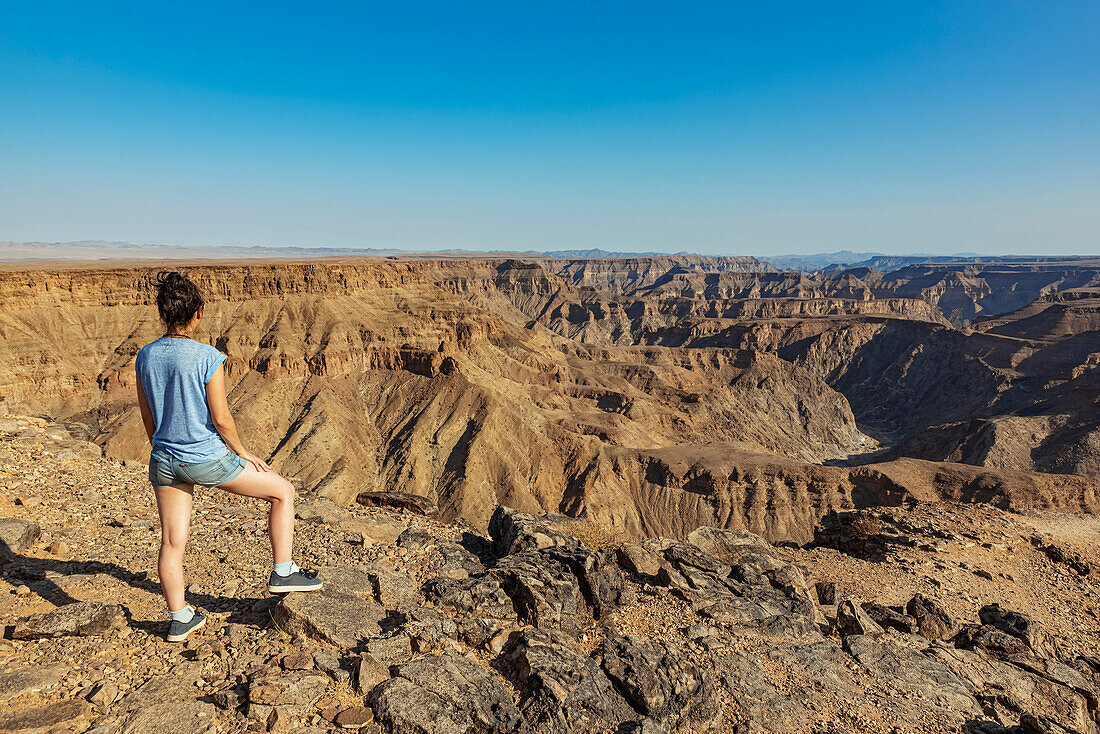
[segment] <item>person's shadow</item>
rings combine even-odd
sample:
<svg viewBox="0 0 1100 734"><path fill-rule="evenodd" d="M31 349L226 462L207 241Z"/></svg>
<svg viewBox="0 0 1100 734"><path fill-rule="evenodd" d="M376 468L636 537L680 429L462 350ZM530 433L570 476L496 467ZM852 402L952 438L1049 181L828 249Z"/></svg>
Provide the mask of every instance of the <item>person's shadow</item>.
<svg viewBox="0 0 1100 734"><path fill-rule="evenodd" d="M134 572L113 562L64 560L28 557L14 553L4 541L0 539L0 562L4 579L15 585L25 585L35 594L58 607L81 600L70 595L58 582L58 577L70 577L106 574L134 588L160 595L161 585L148 578L145 571ZM225 621L264 627L270 621L272 608L279 601L278 597L264 597L256 596L236 597L188 592L188 603L215 614L230 613ZM153 634L165 633L168 625L165 615L149 620L134 619L129 610L125 599L112 600L127 609L127 618L131 627ZM10 639L15 624L10 620L3 629L4 637Z"/></svg>

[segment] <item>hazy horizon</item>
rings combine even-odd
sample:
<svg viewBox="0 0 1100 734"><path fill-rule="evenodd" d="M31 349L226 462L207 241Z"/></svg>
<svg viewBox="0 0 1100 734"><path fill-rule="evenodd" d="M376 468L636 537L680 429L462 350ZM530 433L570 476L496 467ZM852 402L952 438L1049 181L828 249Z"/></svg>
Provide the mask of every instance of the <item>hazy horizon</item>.
<svg viewBox="0 0 1100 734"><path fill-rule="evenodd" d="M57 3L9 7L0 34L0 235L11 240L63 242L96 239L180 246L267 246L490 251L590 249L761 256L856 251L888 254L1087 255L1097 252L1100 223L1100 140L1097 135L1100 5L1074 0L1066 3L924 3L910 7L862 2L741 7L709 2L669 5L560 4L543 10L500 3L476 8L429 3L376 7L348 3L315 8L273 4L259 14L237 6Z"/></svg>

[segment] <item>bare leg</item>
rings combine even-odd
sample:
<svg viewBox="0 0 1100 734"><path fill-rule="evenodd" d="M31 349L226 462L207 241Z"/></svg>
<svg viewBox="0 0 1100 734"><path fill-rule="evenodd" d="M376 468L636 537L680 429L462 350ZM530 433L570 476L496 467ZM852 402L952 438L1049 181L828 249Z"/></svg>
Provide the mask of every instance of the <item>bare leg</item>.
<svg viewBox="0 0 1100 734"><path fill-rule="evenodd" d="M164 595L171 611L178 611L185 606L184 582L182 562L188 537L192 508L193 484L179 484L154 488L161 523L162 537L158 562L158 570Z"/></svg>
<svg viewBox="0 0 1100 734"><path fill-rule="evenodd" d="M246 462L244 471L234 479L219 488L238 495L262 499L270 503L269 522L268 530L273 553L274 563L282 563L292 560L293 533L294 527L294 489L290 482L273 471L260 472L251 464Z"/></svg>

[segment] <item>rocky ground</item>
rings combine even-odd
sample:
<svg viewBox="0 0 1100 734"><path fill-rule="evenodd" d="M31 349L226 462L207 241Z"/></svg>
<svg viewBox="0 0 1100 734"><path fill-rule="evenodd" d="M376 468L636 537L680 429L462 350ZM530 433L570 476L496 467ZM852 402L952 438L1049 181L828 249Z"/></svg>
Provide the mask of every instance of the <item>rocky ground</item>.
<svg viewBox="0 0 1100 734"><path fill-rule="evenodd" d="M980 505L921 504L827 515L807 547L772 545L747 532L700 529L685 538L625 542L584 521L496 509L487 536L433 519L426 503L384 495L346 509L325 500L300 500L296 560L320 571L324 593L273 598L265 591L270 562L263 506L212 490L198 490L186 565L190 600L209 614L209 626L184 646L164 642L167 620L156 577L157 518L143 465L104 460L98 448L43 418L0 417L0 591L0 732L301 732L705 732L1095 732L1100 730L1100 618L1098 518L1047 513L1012 514Z"/></svg>

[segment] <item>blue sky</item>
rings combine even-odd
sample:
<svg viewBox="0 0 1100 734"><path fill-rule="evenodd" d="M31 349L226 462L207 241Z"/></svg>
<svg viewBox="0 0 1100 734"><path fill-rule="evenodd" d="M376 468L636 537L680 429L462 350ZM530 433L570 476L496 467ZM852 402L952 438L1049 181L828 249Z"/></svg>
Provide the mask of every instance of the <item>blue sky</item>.
<svg viewBox="0 0 1100 734"><path fill-rule="evenodd" d="M172 3L0 2L0 240L121 240L139 243L489 249L588 248L764 255L849 249L889 252L1100 253L1100 2L705 2Z"/></svg>

